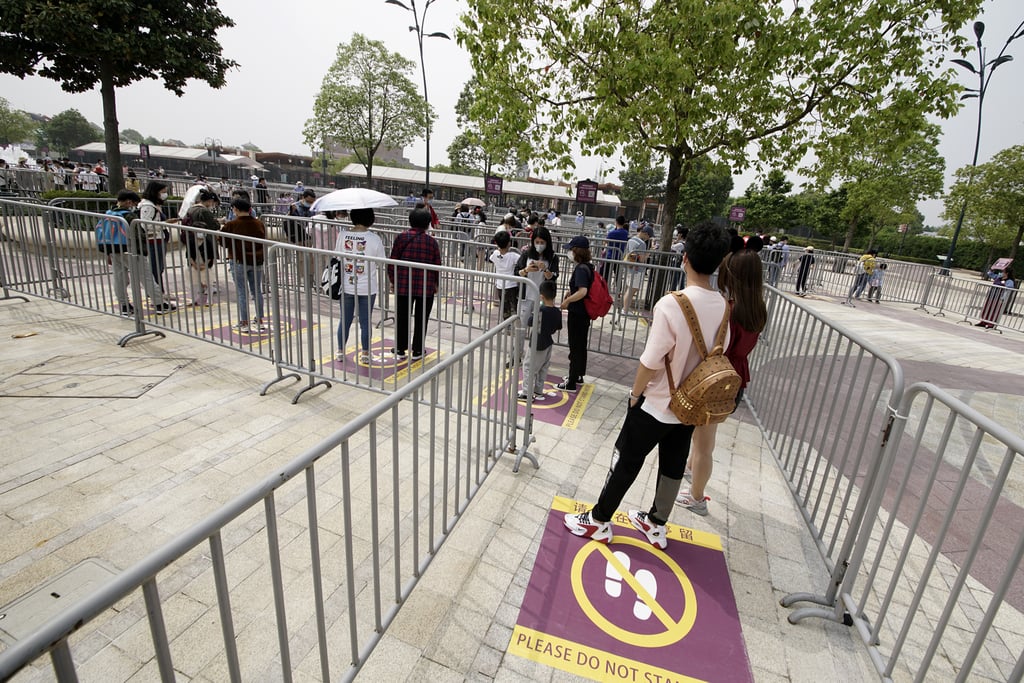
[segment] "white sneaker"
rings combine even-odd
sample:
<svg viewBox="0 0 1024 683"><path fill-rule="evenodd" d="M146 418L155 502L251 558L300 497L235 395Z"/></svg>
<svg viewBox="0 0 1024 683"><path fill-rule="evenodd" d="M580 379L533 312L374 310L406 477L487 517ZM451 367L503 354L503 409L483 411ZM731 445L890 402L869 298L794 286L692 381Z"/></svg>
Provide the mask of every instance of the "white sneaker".
<svg viewBox="0 0 1024 683"><path fill-rule="evenodd" d="M564 516L564 524L569 531L575 535L607 544L611 541L613 534L610 522L598 522L591 517L591 510L581 513L569 513Z"/></svg>
<svg viewBox="0 0 1024 683"><path fill-rule="evenodd" d="M646 512L634 510L628 511L628 517L631 523L635 528L644 533L650 543L656 547L663 550L667 548L667 533L665 525L655 523L651 520Z"/></svg>
<svg viewBox="0 0 1024 683"><path fill-rule="evenodd" d="M708 516L708 510L707 502L711 500L706 494L701 500L696 500L692 495L689 489L682 489L677 496L676 502L692 512L701 516Z"/></svg>

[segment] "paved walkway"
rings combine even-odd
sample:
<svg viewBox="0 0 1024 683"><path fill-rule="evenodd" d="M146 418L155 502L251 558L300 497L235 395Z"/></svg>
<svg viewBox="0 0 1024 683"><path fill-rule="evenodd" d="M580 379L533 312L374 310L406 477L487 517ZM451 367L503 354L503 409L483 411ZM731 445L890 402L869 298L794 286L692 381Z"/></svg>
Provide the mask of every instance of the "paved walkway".
<svg viewBox="0 0 1024 683"><path fill-rule="evenodd" d="M174 335L137 342L122 350L115 343L131 324L47 301L0 303L0 500L4 501L0 523L0 604L5 604L80 561L94 556L120 568L130 565L356 415L365 401L364 391L340 386L311 394L292 407L290 390L256 394L272 371L268 362ZM553 496L594 501L602 484L623 407L623 372L608 373L618 381L598 379L592 400L576 431L538 423L534 451L542 462L537 471L527 463L514 475L508 459L498 464L359 675L360 680L493 680L566 681L575 677L506 653ZM828 578L776 465L744 409L719 429L710 516L702 518L677 509L672 522L721 536L755 681L872 680L875 674L855 633L847 627L810 619L792 627L777 600L789 591L823 591ZM842 307L830 299L808 299L808 304L875 341L906 363L908 377L934 381L1020 434L1024 414L1024 338L1010 334L1001 336L891 304ZM99 641L81 673L85 681L154 680L156 666L135 661L114 643ZM655 470L647 466L622 507L648 504ZM296 680L314 680L316 669L302 667ZM564 367L564 355L553 363L554 372ZM193 680L214 680L194 671Z"/></svg>

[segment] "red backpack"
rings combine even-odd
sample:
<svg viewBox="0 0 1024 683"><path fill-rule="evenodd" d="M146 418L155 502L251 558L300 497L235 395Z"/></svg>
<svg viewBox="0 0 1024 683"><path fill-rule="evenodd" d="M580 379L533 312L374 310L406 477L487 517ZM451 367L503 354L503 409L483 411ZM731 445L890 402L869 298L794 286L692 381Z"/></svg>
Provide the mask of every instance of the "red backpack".
<svg viewBox="0 0 1024 683"><path fill-rule="evenodd" d="M595 320L607 314L611 308L613 301L608 288L607 283L601 274L591 265L592 274L593 276L591 285L584 300L584 304L590 320Z"/></svg>

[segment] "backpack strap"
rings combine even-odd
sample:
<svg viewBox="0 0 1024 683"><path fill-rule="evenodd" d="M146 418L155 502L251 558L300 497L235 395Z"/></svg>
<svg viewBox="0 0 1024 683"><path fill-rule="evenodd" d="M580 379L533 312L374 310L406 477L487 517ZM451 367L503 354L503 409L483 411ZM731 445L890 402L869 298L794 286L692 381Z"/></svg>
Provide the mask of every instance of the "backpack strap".
<svg viewBox="0 0 1024 683"><path fill-rule="evenodd" d="M708 353L698 318L692 304L686 295L681 290L672 292L683 313L691 332L695 344L700 354L702 361L707 358ZM715 347L724 347L725 337L728 330L728 326L731 313L731 305L727 302L723 316L715 340ZM674 393L676 389L671 371L669 360L667 355L665 361L665 366L670 389L670 393Z"/></svg>

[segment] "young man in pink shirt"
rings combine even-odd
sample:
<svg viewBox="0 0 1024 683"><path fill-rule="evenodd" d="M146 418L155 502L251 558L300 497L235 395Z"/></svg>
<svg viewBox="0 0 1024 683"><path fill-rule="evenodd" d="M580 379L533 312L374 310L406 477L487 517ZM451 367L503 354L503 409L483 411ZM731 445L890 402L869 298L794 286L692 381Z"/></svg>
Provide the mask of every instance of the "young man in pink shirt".
<svg viewBox="0 0 1024 683"><path fill-rule="evenodd" d="M681 424L669 408L670 392L664 362L669 359L676 386L698 365L700 356L681 308L673 295L669 292L655 304L653 320L630 393L628 413L615 443L613 467L595 506L589 512L565 514L564 524L573 534L606 543L613 537L611 521L627 491L638 475L648 454L657 446L659 455L659 473L653 502L648 512L633 510L628 511L629 522L644 534L653 545L661 549L667 548L666 524L680 486L689 452L693 426ZM690 230L683 258L687 287L683 290L695 309L705 341L713 339L725 315L726 302L719 292L710 286L710 277L729 250L730 238L724 229L709 221Z"/></svg>

